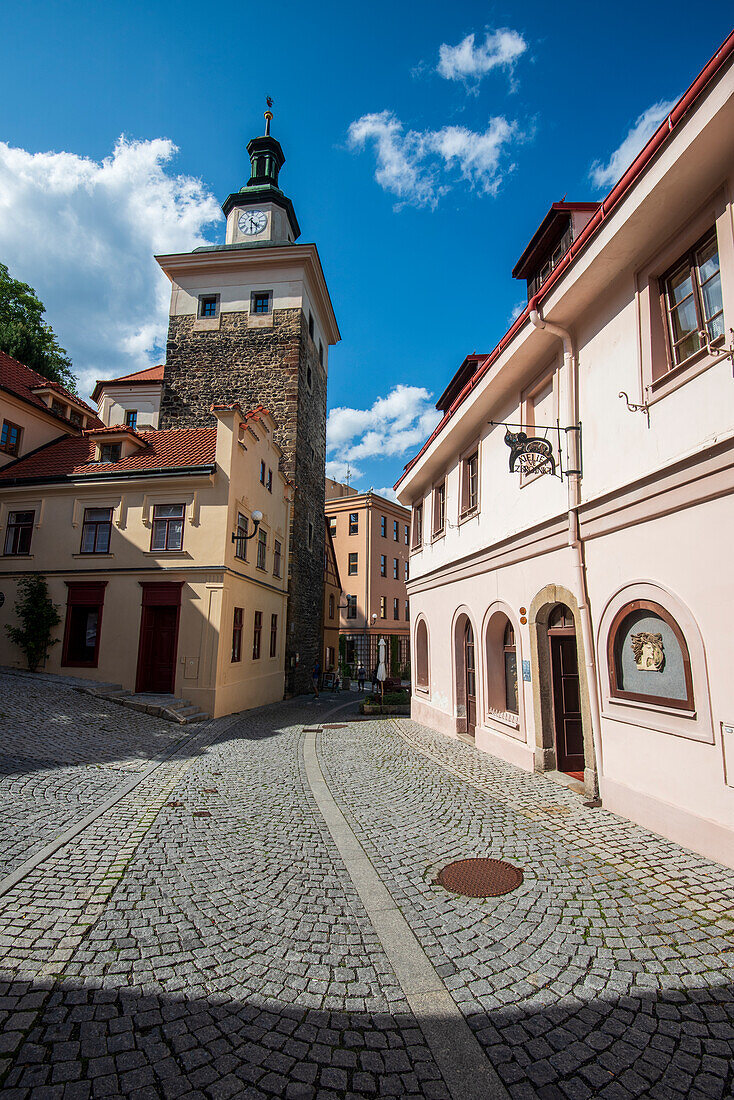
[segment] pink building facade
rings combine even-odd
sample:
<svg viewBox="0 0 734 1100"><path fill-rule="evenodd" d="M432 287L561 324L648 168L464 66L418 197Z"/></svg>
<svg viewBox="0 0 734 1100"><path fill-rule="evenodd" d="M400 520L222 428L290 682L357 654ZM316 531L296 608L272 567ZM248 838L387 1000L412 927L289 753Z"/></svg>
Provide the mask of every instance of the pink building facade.
<svg viewBox="0 0 734 1100"><path fill-rule="evenodd" d="M524 768L548 773L601 799L605 807L719 861L734 866L734 685L731 616L734 605L734 382L732 357L734 308L734 40L731 35L602 204L554 204L514 271L528 282L529 304L491 355L467 358L439 401L444 419L396 486L400 503L413 508L409 593L411 606L413 715L418 721Z"/></svg>

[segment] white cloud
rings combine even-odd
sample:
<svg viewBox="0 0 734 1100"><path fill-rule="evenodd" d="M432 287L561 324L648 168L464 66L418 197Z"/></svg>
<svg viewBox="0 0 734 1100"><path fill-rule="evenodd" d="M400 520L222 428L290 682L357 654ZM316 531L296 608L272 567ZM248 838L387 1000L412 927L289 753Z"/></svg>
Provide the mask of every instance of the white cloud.
<svg viewBox="0 0 734 1100"><path fill-rule="evenodd" d="M589 174L594 185L599 189L611 187L617 182L674 106L677 100L656 102L639 116L620 145L611 155L607 163L603 164L597 160L592 164Z"/></svg>
<svg viewBox="0 0 734 1100"><path fill-rule="evenodd" d="M457 174L483 194L496 194L503 178L500 161L511 142L522 138L515 123L500 117L491 118L484 132L473 131L461 126L447 126L437 130L405 131L403 125L393 112L386 110L379 113L367 114L349 126L348 142L352 151L362 150L369 141L374 143L377 163L375 177L380 186L396 195L402 202L434 208L441 197L450 190Z"/></svg>
<svg viewBox="0 0 734 1100"><path fill-rule="evenodd" d="M527 298L523 298L514 304L506 322L508 328L511 326L524 310L528 303Z"/></svg>
<svg viewBox="0 0 734 1100"><path fill-rule="evenodd" d="M336 481L344 483L349 479L349 483L353 485L354 479L359 479L364 476L363 471L357 467L347 462L343 462L339 460L330 460L326 462L326 476Z"/></svg>
<svg viewBox="0 0 734 1100"><path fill-rule="evenodd" d="M222 218L218 203L197 178L174 174L167 168L178 150L169 140L131 141L121 136L111 155L100 162L70 153L32 153L0 143L0 260L7 264L13 276L31 284L46 307L47 317L72 360L82 396L87 395L95 379L138 370L164 359L170 285L153 258L155 253L187 251L205 242L204 229Z"/></svg>
<svg viewBox="0 0 734 1100"><path fill-rule="evenodd" d="M503 68L511 72L516 61L527 49L527 44L521 33L505 27L492 32L488 31L483 44L475 45L475 33L468 34L457 46L451 46L445 43L440 46L437 72L445 79L464 82L475 92L482 78L496 68Z"/></svg>
<svg viewBox="0 0 734 1100"><path fill-rule="evenodd" d="M377 488L375 492L380 496L386 499L397 503L398 501L397 494L392 486Z"/></svg>
<svg viewBox="0 0 734 1100"><path fill-rule="evenodd" d="M330 411L327 423L327 446L330 462L327 466L344 468L356 460L402 455L424 441L439 421L440 415L433 406L430 393L424 388L398 384L384 397L379 397L369 409L335 408Z"/></svg>

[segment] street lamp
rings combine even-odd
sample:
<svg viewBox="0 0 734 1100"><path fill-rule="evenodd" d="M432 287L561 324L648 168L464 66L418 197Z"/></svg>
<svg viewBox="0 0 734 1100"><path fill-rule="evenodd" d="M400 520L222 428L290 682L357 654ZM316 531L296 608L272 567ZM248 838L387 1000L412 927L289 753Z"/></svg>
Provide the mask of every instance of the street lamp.
<svg viewBox="0 0 734 1100"><path fill-rule="evenodd" d="M258 510L254 510L251 514L253 529L251 534L241 534L237 531L231 534L232 543L237 544L254 538L257 533L260 524L263 519L263 513ZM239 546L236 553L240 553Z"/></svg>

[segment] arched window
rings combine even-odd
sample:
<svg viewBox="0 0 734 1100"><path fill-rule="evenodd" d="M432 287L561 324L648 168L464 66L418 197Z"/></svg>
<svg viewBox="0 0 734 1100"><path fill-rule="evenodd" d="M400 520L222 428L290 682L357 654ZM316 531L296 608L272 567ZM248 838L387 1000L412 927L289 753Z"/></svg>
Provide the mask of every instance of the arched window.
<svg viewBox="0 0 734 1100"><path fill-rule="evenodd" d="M612 622L608 637L608 661L611 697L687 710L694 710L694 699L689 650L683 634L674 618L660 604L640 599L627 604L618 612Z"/></svg>
<svg viewBox="0 0 734 1100"><path fill-rule="evenodd" d="M573 615L569 608L565 604L559 603L551 610L548 620L548 630L561 631L574 631L575 627Z"/></svg>
<svg viewBox="0 0 734 1100"><path fill-rule="evenodd" d="M428 639L428 635L427 626L425 620L421 619L416 626L415 645L416 683L417 688L421 690L428 690L429 682Z"/></svg>
<svg viewBox="0 0 734 1100"><path fill-rule="evenodd" d="M518 723L510 716L519 716L519 702L517 668L517 651L514 626L506 614L498 610L490 618L487 626L486 637L487 706L491 715L504 721L509 721L517 727Z"/></svg>
<svg viewBox="0 0 734 1100"><path fill-rule="evenodd" d="M329 618L334 620L335 612L335 602L334 595L330 593L329 598Z"/></svg>
<svg viewBox="0 0 734 1100"><path fill-rule="evenodd" d="M505 629L503 641L504 663L505 709L508 713L518 714L518 696L517 663L514 628L508 619Z"/></svg>

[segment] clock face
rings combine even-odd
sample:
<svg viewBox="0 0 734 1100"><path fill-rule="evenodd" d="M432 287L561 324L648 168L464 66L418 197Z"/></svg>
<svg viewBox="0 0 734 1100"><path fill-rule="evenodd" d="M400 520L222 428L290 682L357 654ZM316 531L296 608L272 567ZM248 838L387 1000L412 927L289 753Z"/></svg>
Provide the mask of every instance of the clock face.
<svg viewBox="0 0 734 1100"><path fill-rule="evenodd" d="M262 232L266 228L267 222L267 216L264 211L256 210L248 210L240 214L238 221L239 228L242 233L248 235L256 235Z"/></svg>

